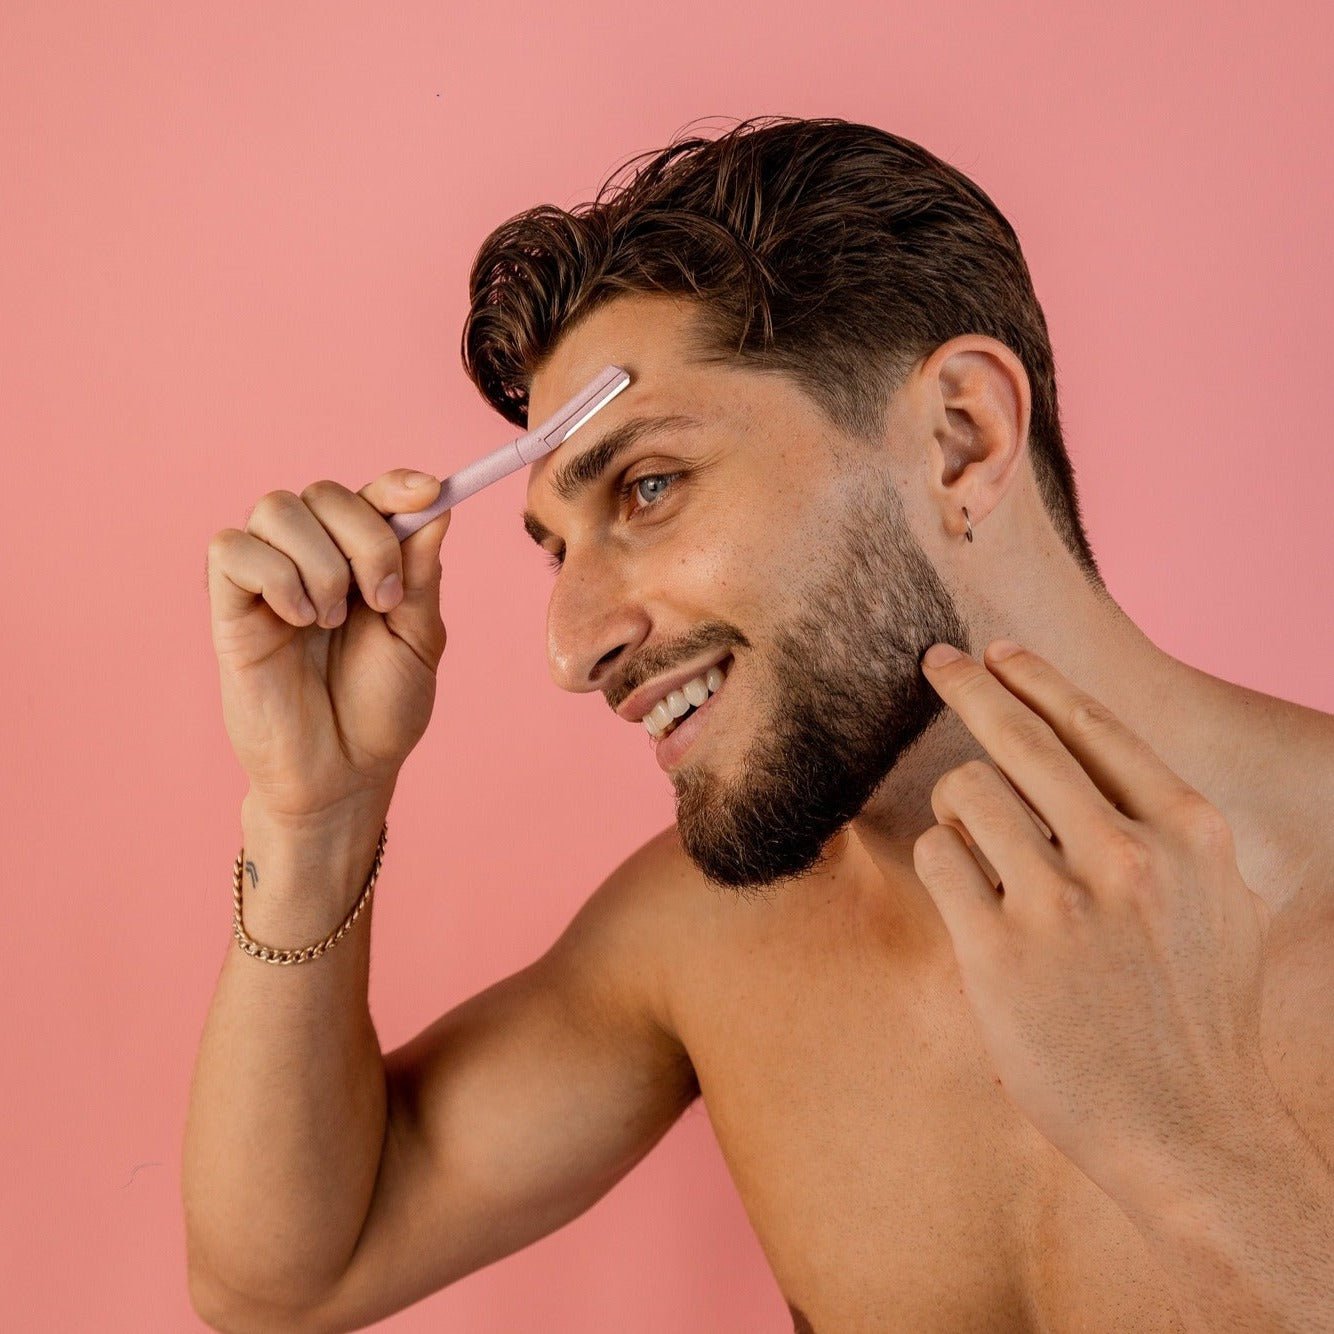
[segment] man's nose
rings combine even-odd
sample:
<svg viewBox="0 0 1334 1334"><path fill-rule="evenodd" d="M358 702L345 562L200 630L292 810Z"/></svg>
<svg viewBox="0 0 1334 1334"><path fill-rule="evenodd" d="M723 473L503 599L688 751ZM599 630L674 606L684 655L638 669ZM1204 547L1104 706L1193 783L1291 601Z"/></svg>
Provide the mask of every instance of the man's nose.
<svg viewBox="0 0 1334 1334"><path fill-rule="evenodd" d="M642 605L630 596L625 585L617 578L601 578L571 569L568 560L548 605L547 642L550 677L562 689L576 693L606 691L618 672L622 671L624 659L647 636L647 620Z"/></svg>

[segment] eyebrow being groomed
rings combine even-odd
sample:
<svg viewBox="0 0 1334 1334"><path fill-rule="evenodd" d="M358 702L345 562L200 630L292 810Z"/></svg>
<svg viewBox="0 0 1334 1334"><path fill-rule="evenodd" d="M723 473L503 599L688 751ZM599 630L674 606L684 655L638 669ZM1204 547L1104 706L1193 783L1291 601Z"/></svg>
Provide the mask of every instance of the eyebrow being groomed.
<svg viewBox="0 0 1334 1334"><path fill-rule="evenodd" d="M632 417L608 431L598 442L563 465L551 478L551 489L563 503L571 503L600 479L619 455L648 436L696 428L705 425L699 418L683 414ZM523 527L538 546L555 536L532 512L525 510L522 516Z"/></svg>

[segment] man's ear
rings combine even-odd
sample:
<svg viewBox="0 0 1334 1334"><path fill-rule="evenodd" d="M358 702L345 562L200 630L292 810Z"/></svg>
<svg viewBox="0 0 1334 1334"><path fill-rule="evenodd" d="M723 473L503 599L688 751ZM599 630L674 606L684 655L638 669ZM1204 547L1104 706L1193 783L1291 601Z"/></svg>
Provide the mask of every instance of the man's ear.
<svg viewBox="0 0 1334 1334"><path fill-rule="evenodd" d="M929 462L932 490L951 529L964 506L975 524L987 516L1008 489L1026 452L1031 412L1031 386L1022 361L1008 346L988 336L968 334L943 342L923 363L918 377L927 395L932 454Z"/></svg>

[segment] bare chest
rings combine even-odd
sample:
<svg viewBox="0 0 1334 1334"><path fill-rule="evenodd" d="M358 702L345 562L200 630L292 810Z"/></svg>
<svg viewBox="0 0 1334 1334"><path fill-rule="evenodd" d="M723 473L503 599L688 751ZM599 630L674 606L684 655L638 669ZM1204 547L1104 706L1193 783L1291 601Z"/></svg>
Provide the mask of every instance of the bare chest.
<svg viewBox="0 0 1334 1334"><path fill-rule="evenodd" d="M1121 1210L1032 1127L1001 1090L979 1041L949 951L896 951L863 921L834 916L828 930L814 932L810 915L786 924L780 916L719 936L714 958L701 957L677 1001L677 1016L723 1156L799 1330L805 1320L817 1334L953 1331L966 1328L1017 1332L1075 1328L1094 1334L1132 1329L1148 1334L1183 1330L1158 1263ZM1281 1096L1319 1145L1334 1153L1334 951L1328 937L1287 948L1267 973L1263 1018L1267 1066Z"/></svg>

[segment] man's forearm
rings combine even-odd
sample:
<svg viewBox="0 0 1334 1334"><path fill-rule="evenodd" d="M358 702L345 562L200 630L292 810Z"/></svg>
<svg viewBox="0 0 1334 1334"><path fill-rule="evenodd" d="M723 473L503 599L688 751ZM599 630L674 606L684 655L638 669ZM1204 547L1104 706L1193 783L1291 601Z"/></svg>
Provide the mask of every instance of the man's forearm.
<svg viewBox="0 0 1334 1334"><path fill-rule="evenodd" d="M315 1299L340 1275L360 1233L372 1197L385 1131L386 1099L383 1058L367 1002L372 897L338 945L306 963L280 966L249 956L231 939L202 1036L194 1071L183 1150L182 1191L191 1269L257 1301L298 1306ZM321 940L339 925L359 896L370 871L385 811L372 806L320 824L294 825L273 820L247 800L241 820L244 839L243 925L250 936L266 946L299 947Z"/></svg>
<svg viewBox="0 0 1334 1334"><path fill-rule="evenodd" d="M1199 1334L1228 1334L1232 1331L1326 1334L1334 1328L1334 1172L1275 1094L1194 1161L1174 1163L1151 1185L1146 1174L1144 1191L1121 1189L1114 1196L1145 1238L1151 1253L1167 1274L1182 1315Z"/></svg>

